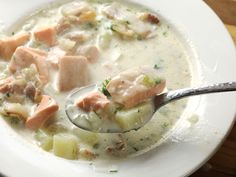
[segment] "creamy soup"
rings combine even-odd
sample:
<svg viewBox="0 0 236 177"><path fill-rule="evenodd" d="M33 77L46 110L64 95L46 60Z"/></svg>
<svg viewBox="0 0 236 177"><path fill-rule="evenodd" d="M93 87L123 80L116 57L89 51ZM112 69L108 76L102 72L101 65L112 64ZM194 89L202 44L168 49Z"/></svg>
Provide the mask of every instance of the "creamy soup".
<svg viewBox="0 0 236 177"><path fill-rule="evenodd" d="M152 120L139 130L125 133L109 134L91 133L74 126L68 119L65 113L65 101L67 96L73 89L92 84L101 84L104 80L109 79L128 69L146 66L153 68L161 78L165 78L167 90L171 90L191 86L191 72L188 52L172 27L154 13L143 7L121 1L110 1L88 0L86 1L73 1L68 3L52 6L39 11L25 20L11 36L0 39L1 74L0 86L1 98L1 113L5 119L11 123L18 133L43 149L57 156L72 160L81 159L93 160L100 158L121 158L147 151L159 143L180 118L186 106L186 101L181 101L167 105L159 110L154 116Z"/></svg>

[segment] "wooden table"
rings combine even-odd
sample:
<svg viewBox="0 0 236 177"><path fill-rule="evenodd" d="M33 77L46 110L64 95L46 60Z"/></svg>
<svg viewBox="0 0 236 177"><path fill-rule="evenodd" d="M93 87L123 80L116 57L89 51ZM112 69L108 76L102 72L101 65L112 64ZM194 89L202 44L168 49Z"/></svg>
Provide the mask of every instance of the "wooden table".
<svg viewBox="0 0 236 177"><path fill-rule="evenodd" d="M231 132L221 147L215 155L201 168L195 173L190 177L236 177L236 124L235 124ZM205 0L219 16L222 19L230 33L236 45L236 0Z"/></svg>

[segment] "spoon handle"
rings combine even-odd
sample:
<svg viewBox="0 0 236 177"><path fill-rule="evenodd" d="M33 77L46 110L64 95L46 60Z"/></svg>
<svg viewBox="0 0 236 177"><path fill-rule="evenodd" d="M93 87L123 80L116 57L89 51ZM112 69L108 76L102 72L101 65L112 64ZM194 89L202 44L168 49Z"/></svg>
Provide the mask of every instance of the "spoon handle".
<svg viewBox="0 0 236 177"><path fill-rule="evenodd" d="M208 86L201 87L195 88L191 88L181 89L173 91L168 92L158 96L155 99L155 103L157 108L166 104L173 101L190 96L194 96L199 95L211 93L224 92L236 91L236 82L229 82L225 83L221 83Z"/></svg>

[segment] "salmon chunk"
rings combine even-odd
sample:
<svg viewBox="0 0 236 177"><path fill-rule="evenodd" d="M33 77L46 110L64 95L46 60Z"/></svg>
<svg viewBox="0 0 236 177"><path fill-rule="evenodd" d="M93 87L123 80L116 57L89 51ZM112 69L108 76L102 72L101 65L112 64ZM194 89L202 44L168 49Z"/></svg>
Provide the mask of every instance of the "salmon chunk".
<svg viewBox="0 0 236 177"><path fill-rule="evenodd" d="M59 58L60 58L66 55L67 54L66 51L62 50L61 48L56 46L57 47L53 47L48 54L47 58L47 62L51 65L52 68L57 69L58 69Z"/></svg>
<svg viewBox="0 0 236 177"><path fill-rule="evenodd" d="M137 68L125 71L121 73L117 76L111 79L111 80L106 87L111 96L113 101L121 104L125 106L125 108L130 108L135 106L156 95L162 93L165 87L165 80L160 78L157 74L155 69L147 67L139 67L141 68Z"/></svg>
<svg viewBox="0 0 236 177"><path fill-rule="evenodd" d="M49 26L51 27L47 27L39 29L34 32L34 36L37 41L47 44L49 46L51 46L55 45L56 41L56 36L57 32L55 27L53 26Z"/></svg>
<svg viewBox="0 0 236 177"><path fill-rule="evenodd" d="M25 44L30 38L30 33L23 33L21 34L3 39L0 40L0 57L4 59L8 59L7 60L11 59L11 58L17 47L18 47Z"/></svg>
<svg viewBox="0 0 236 177"><path fill-rule="evenodd" d="M100 92L93 92L89 93L81 98L77 101L76 101L75 105L88 112L92 111L96 111L100 109L102 109L107 105L110 103L110 102L105 95Z"/></svg>
<svg viewBox="0 0 236 177"><path fill-rule="evenodd" d="M58 87L59 91L68 91L74 88L83 86L87 84L88 80L88 73L87 60L85 57L81 56L64 56L59 59L59 68L58 83Z"/></svg>
<svg viewBox="0 0 236 177"><path fill-rule="evenodd" d="M59 107L55 100L49 96L43 94L42 99L32 116L28 117L26 123L25 122L26 127L33 130L37 130L39 128L59 109Z"/></svg>
<svg viewBox="0 0 236 177"><path fill-rule="evenodd" d="M88 46L81 48L78 50L78 54L84 56L89 60L87 61L94 63L92 62L96 62L98 58L100 53L98 47L94 46Z"/></svg>
<svg viewBox="0 0 236 177"><path fill-rule="evenodd" d="M10 88L11 83L15 80L14 79L11 75L10 77L4 79L0 79L0 92L3 93L7 92Z"/></svg>
<svg viewBox="0 0 236 177"><path fill-rule="evenodd" d="M39 73L40 80L44 83L47 83L49 80L49 74L48 67L46 61L46 59L47 53L43 51L36 49L25 47L18 47L15 52L13 57L10 62L9 67L9 68L11 72L15 72L24 68L30 67L31 64L35 64Z"/></svg>

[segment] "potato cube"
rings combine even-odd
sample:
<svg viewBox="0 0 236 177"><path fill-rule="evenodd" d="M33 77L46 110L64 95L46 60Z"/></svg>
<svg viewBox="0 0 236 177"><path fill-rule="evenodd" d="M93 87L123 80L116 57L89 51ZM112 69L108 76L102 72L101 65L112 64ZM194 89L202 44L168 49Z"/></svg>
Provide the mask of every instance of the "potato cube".
<svg viewBox="0 0 236 177"><path fill-rule="evenodd" d="M123 110L119 111L116 113L115 120L118 124L123 130L128 130L138 128L141 126L151 118L149 117L153 114L154 110L153 105L150 103L145 103L131 109Z"/></svg>
<svg viewBox="0 0 236 177"><path fill-rule="evenodd" d="M73 160L78 158L78 141L76 137L72 135L68 134L66 134L60 133L62 134L57 134L53 136L53 153L57 156L67 159Z"/></svg>

